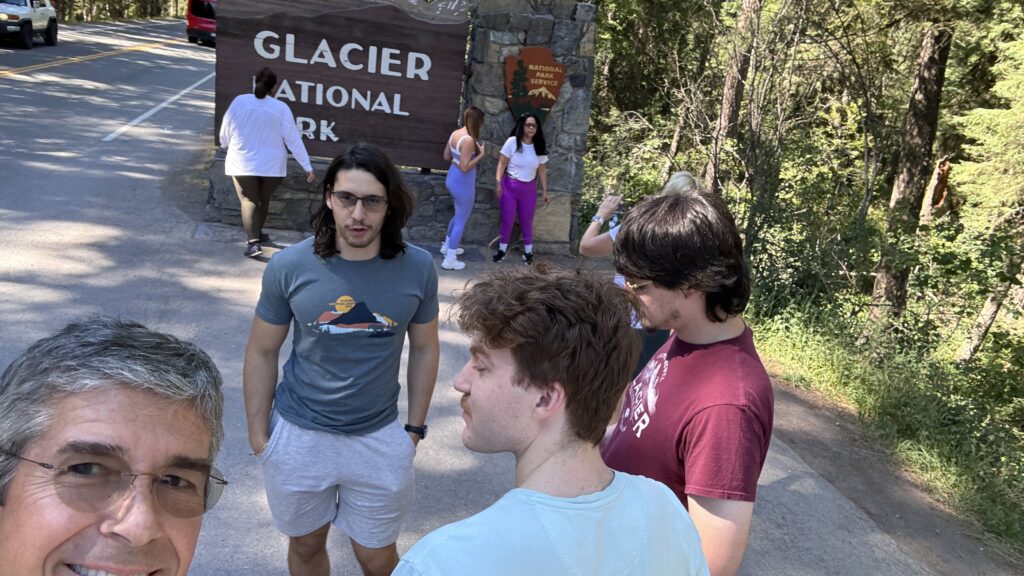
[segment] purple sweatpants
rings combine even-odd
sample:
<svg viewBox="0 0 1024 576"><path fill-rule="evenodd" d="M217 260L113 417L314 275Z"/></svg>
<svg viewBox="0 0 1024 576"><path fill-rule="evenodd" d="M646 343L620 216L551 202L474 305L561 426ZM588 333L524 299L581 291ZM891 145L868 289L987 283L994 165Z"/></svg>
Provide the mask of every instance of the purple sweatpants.
<svg viewBox="0 0 1024 576"><path fill-rule="evenodd" d="M506 174L502 179L501 183L502 195L500 199L500 242L506 244L510 242L512 230L517 213L524 245L532 244L532 226L536 208L537 198L536 179L530 182L523 182L513 179Z"/></svg>

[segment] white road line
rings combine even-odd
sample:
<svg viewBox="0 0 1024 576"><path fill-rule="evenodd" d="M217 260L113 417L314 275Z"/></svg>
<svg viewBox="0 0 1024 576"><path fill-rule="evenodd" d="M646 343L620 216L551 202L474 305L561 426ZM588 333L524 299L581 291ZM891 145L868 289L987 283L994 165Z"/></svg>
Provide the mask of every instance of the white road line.
<svg viewBox="0 0 1024 576"><path fill-rule="evenodd" d="M102 141L109 142L114 140L133 127L144 121L157 112L176 101L183 96L216 75L211 73L192 85L186 88L167 100L139 116L121 128L103 138Z"/></svg>

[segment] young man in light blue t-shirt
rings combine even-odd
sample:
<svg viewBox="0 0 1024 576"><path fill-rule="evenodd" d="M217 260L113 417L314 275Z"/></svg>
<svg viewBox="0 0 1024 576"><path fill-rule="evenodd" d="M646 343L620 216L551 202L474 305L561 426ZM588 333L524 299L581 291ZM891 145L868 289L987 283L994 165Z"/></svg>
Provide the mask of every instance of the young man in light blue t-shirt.
<svg viewBox="0 0 1024 576"><path fill-rule="evenodd" d="M462 394L463 444L472 451L486 453L511 452L516 457L515 487L482 513L441 528L423 538L401 560L394 575L465 575L582 574L602 576L708 575L708 570L695 527L680 502L666 486L646 478L613 471L602 462L598 446L637 357L640 342L630 326L630 301L623 291L604 279L586 273L560 270L544 264L497 272L474 285L460 298L455 319L472 338L469 361L455 378L454 388Z"/></svg>
<svg viewBox="0 0 1024 576"><path fill-rule="evenodd" d="M250 444L262 467L265 487L275 527L289 537L288 566L292 575L327 576L330 571L325 541L332 524L351 538L356 558L366 575L388 575L399 561L395 542L413 499L413 459L417 442L426 436L425 423L439 362L437 275L431 254L402 240L402 230L412 213L412 199L393 163L376 147L356 143L332 162L325 176L320 209L313 217L314 236L275 255L267 266L245 357L243 383ZM408 421L398 422L399 366L406 335L410 343L407 372ZM293 333L292 352L278 385L278 355L290 328Z"/></svg>

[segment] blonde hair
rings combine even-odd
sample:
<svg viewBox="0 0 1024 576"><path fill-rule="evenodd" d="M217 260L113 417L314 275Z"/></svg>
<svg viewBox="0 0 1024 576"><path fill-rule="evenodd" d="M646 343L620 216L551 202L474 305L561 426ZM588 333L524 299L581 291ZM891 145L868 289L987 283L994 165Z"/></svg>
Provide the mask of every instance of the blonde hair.
<svg viewBox="0 0 1024 576"><path fill-rule="evenodd" d="M701 185L692 174L686 171L680 171L672 174L659 195L679 195L691 193L696 193L701 191Z"/></svg>

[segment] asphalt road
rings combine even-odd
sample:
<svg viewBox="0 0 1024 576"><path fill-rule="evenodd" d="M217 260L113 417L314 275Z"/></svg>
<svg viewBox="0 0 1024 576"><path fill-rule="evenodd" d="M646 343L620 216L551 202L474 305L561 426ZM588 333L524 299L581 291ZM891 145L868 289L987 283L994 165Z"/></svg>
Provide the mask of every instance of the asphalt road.
<svg viewBox="0 0 1024 576"><path fill-rule="evenodd" d="M0 94L6 118L0 124L0 367L5 366L35 340L62 327L70 319L92 314L121 315L192 340L211 353L226 378L226 440L218 463L231 482L219 506L207 516L192 574L284 574L286 542L271 526L258 467L247 446L241 391L241 361L264 264L241 257L243 234L235 228L201 222L206 193L204 169L212 148L215 50L186 43L182 21L153 21L116 25L62 26L59 46L22 51L0 44ZM927 554L897 541L776 435L761 479L754 528L742 573L773 575L826 574L910 575L951 572L926 568ZM431 434L416 454L417 499L398 545L402 552L429 530L480 511L512 486L512 461L508 455L484 456L470 453L461 447L458 396L450 387L451 378L468 357L468 340L449 325L443 325L440 375L430 415ZM492 266L480 250L467 250L467 270L441 274L442 314L471 275ZM346 541L336 532L329 542L334 574L358 574ZM285 243L299 240L298 233L275 232ZM1002 573L986 566L973 573Z"/></svg>

